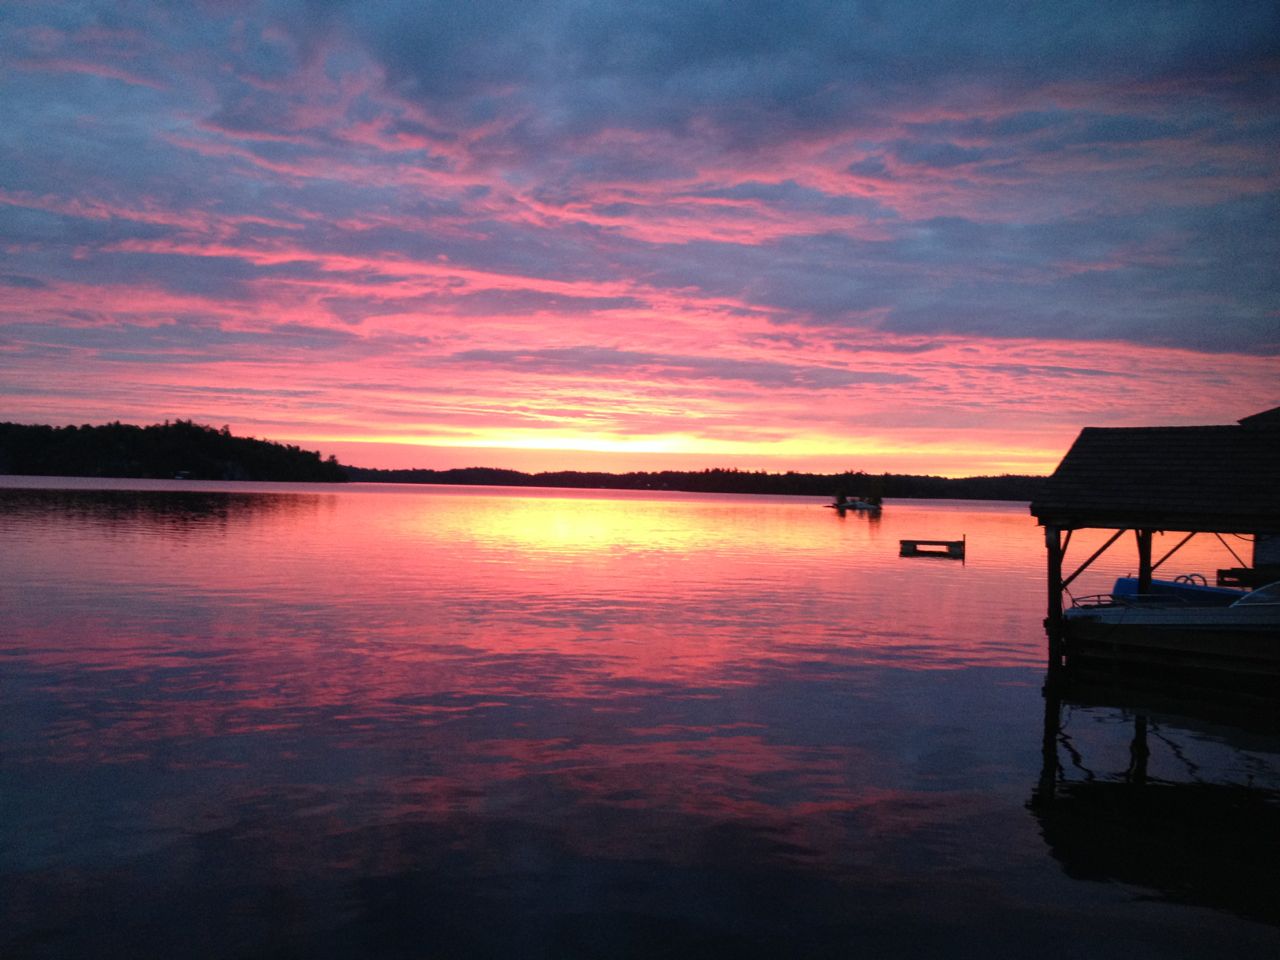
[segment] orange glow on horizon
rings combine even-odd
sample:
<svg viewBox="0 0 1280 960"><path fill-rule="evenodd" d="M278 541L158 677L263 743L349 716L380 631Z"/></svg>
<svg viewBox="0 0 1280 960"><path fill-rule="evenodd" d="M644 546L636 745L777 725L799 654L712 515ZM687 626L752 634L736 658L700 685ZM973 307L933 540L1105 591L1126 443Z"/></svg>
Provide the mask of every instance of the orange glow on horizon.
<svg viewBox="0 0 1280 960"><path fill-rule="evenodd" d="M579 434L514 434L497 431L492 435L432 437L324 435L294 438L287 442L335 453L342 462L355 466L395 469L444 469L485 466L535 472L566 470L618 472L732 468L751 471L840 473L852 470L873 473L913 473L955 477L1012 473L1038 475L1050 473L1064 454L1066 446L983 446L980 442L931 439L908 442L901 437L872 437L849 440L818 434L765 443L745 441L707 441L691 435L625 438Z"/></svg>

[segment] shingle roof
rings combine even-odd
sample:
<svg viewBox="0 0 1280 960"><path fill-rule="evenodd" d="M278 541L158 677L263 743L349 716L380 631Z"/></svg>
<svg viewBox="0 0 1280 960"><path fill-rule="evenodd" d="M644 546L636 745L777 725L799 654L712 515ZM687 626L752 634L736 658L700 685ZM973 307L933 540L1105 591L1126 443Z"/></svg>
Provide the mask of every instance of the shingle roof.
<svg viewBox="0 0 1280 960"><path fill-rule="evenodd" d="M1084 428L1030 508L1042 524L1063 527L1146 527L1151 529L1232 532L1280 532L1280 407L1243 419L1239 425L1183 427Z"/></svg>

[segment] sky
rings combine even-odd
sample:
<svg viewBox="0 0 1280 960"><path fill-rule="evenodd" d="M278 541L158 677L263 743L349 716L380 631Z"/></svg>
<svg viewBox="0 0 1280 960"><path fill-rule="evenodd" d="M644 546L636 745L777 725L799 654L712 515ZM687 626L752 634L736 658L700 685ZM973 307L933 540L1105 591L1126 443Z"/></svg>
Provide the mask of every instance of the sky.
<svg viewBox="0 0 1280 960"><path fill-rule="evenodd" d="M297 444L360 466L610 470L732 468L966 474L1049 473L1082 426L1227 423L1280 403L1280 4L1268 2L858 2L727 0L363 0L4 1L0 19L0 420L52 424L189 420Z"/></svg>

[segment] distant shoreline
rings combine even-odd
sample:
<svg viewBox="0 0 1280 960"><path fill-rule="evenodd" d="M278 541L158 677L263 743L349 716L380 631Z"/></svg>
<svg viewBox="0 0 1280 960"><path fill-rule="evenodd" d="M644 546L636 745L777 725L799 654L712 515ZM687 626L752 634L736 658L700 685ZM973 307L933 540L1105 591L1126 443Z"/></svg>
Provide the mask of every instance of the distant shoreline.
<svg viewBox="0 0 1280 960"><path fill-rule="evenodd" d="M378 469L345 467L350 480L360 482L583 489L597 489L778 495L871 497L934 499L1031 500L1046 477L1010 475L960 478L901 474L870 474L856 470L838 474L784 473L717 468L694 471L637 471L619 474L581 471L552 471L529 474L518 471L478 467L442 470L414 469Z"/></svg>
<svg viewBox="0 0 1280 960"><path fill-rule="evenodd" d="M231 432L180 420L144 427L115 423L98 426L62 427L0 423L0 474L20 476L59 476L89 478L345 483L350 482L719 493L932 499L1033 500L1045 476L1009 475L958 478L905 474L873 474L860 471L826 474L709 468L699 471L635 471L619 474L588 471L549 471L533 474L498 468L472 467L443 470L363 468L341 464L333 457L270 441L232 436Z"/></svg>
<svg viewBox="0 0 1280 960"><path fill-rule="evenodd" d="M137 494L147 496L252 496L268 494L318 495L328 493L371 491L381 488L421 489L425 492L437 487L459 491L494 491L494 497L528 496L537 499L544 493L571 495L594 493L621 499L725 497L757 498L813 502L829 507L831 497L824 495L699 491L647 488L561 487L545 485L512 486L458 483L440 484L414 484L393 482L361 481L180 480L171 478L150 478L95 476L58 476L0 473L0 496L8 493L117 494ZM882 501L885 507L914 503L943 503L1028 504L1024 498L941 497L892 497Z"/></svg>

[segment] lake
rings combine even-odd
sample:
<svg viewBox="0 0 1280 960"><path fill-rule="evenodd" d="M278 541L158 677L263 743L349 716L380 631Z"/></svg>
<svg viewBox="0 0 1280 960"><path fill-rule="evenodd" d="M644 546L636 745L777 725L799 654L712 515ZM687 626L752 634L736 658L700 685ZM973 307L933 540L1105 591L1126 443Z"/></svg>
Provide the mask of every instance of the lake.
<svg viewBox="0 0 1280 960"><path fill-rule="evenodd" d="M276 485L0 477L0 957L88 957L1126 957L1280 956L1279 873L1267 851L1280 795L1280 743L1265 733L1117 704L1045 701L1044 541L1025 504L891 500L880 515L837 514L812 498L456 487ZM898 557L899 538L966 539L966 561ZM1177 558L1179 573L1233 566L1226 543L1197 538ZM1071 589L1099 593L1134 564L1130 550L1107 555ZM1077 564L1103 540L1082 534L1071 550ZM1139 728L1150 751L1137 772L1133 742Z"/></svg>

